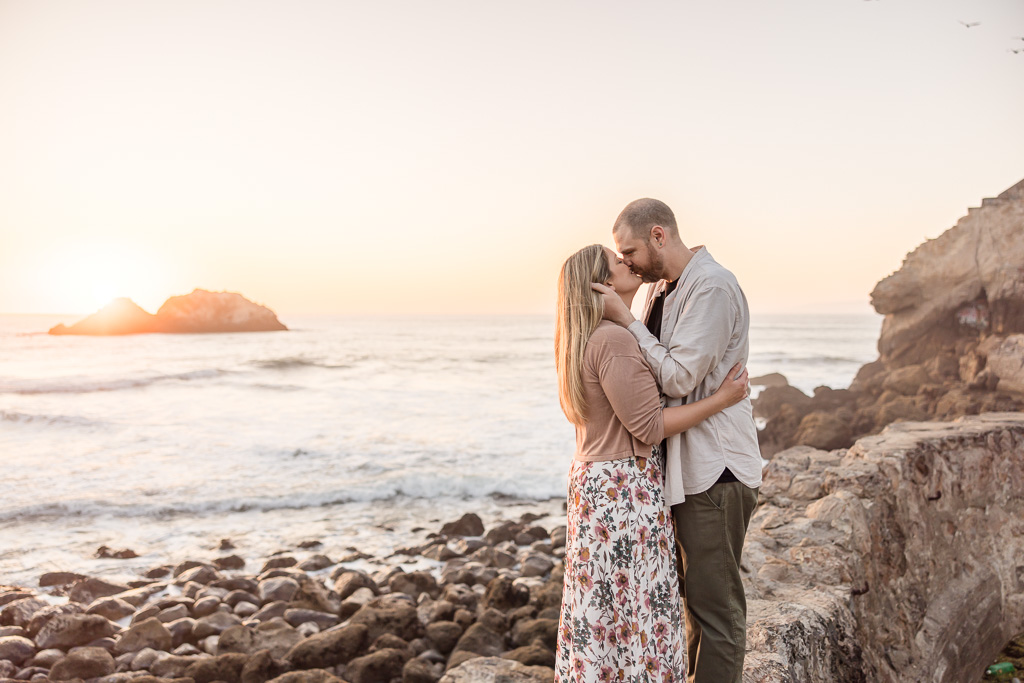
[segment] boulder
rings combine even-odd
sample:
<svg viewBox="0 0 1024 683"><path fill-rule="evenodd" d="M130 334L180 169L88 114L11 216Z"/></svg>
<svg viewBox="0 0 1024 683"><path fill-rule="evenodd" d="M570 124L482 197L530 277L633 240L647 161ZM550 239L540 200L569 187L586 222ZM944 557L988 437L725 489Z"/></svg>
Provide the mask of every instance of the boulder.
<svg viewBox="0 0 1024 683"><path fill-rule="evenodd" d="M193 632L196 622L194 618L186 617L164 624L172 637L172 647L178 647L194 640Z"/></svg>
<svg viewBox="0 0 1024 683"><path fill-rule="evenodd" d="M265 573L274 569L294 567L298 562L294 557L288 556L280 556L278 557L274 557L266 561L261 569L260 574Z"/></svg>
<svg viewBox="0 0 1024 683"><path fill-rule="evenodd" d="M528 666L540 666L554 668L555 664L555 656L554 652L546 648L539 641L526 646L520 647L501 655L502 658L512 660Z"/></svg>
<svg viewBox="0 0 1024 683"><path fill-rule="evenodd" d="M428 571L416 571L407 573L395 574L389 581L389 586L392 591L406 594L416 598L425 593L435 599L440 593L440 589L435 578Z"/></svg>
<svg viewBox="0 0 1024 683"><path fill-rule="evenodd" d="M259 650L250 656L243 667L240 676L240 683L262 683L284 673L286 665L282 662L276 661L268 650Z"/></svg>
<svg viewBox="0 0 1024 683"><path fill-rule="evenodd" d="M854 416L848 411L841 411L836 413L819 412L815 411L805 416L801 421L795 436L795 443L825 450L847 448L853 444L853 433L851 425Z"/></svg>
<svg viewBox="0 0 1024 683"><path fill-rule="evenodd" d="M787 379L784 375L777 373L769 373L765 375L753 377L749 378L749 382L752 386L771 387L781 387L790 385Z"/></svg>
<svg viewBox="0 0 1024 683"><path fill-rule="evenodd" d="M492 607L502 611L506 611L520 607L528 603L530 599L529 589L515 583L513 579L500 575L489 583L481 603L486 608Z"/></svg>
<svg viewBox="0 0 1024 683"><path fill-rule="evenodd" d="M284 619L290 624L297 627L301 624L311 622L315 623L322 629L326 629L339 623L340 621L339 617L333 614L309 609L287 609L284 614Z"/></svg>
<svg viewBox="0 0 1024 683"><path fill-rule="evenodd" d="M191 616L198 618L207 616L217 611L221 602L220 599L214 596L208 596L195 601L191 610Z"/></svg>
<svg viewBox="0 0 1024 683"><path fill-rule="evenodd" d="M300 669L314 669L334 666L347 663L360 654L368 642L368 628L362 624L349 624L336 629L314 635L298 643L287 652L284 659L294 667Z"/></svg>
<svg viewBox="0 0 1024 683"><path fill-rule="evenodd" d="M214 559L213 562L214 566L221 570L235 570L244 568L246 563L245 560L237 555L230 555Z"/></svg>
<svg viewBox="0 0 1024 683"><path fill-rule="evenodd" d="M296 629L280 618L274 618L260 624L256 627L254 650L257 651L267 649L275 660L282 659L295 645L303 640L303 636Z"/></svg>
<svg viewBox="0 0 1024 683"><path fill-rule="evenodd" d="M185 604L178 604L162 610L156 615L156 619L164 623L169 623L184 618L188 618L190 615L189 607Z"/></svg>
<svg viewBox="0 0 1024 683"><path fill-rule="evenodd" d="M48 572L40 576L39 583L40 587L64 586L69 585L86 578L86 576L72 572Z"/></svg>
<svg viewBox="0 0 1024 683"><path fill-rule="evenodd" d="M421 658L417 657L409 660L403 668L402 675L402 683L437 683L442 674L441 666Z"/></svg>
<svg viewBox="0 0 1024 683"><path fill-rule="evenodd" d="M419 553L424 557L438 561L445 561L459 556L458 552L445 542L434 543L429 545Z"/></svg>
<svg viewBox="0 0 1024 683"><path fill-rule="evenodd" d="M114 672L115 668L114 659L108 651L99 647L77 648L55 663L49 674L50 680L59 681L65 681L75 679L89 679L108 675Z"/></svg>
<svg viewBox="0 0 1024 683"><path fill-rule="evenodd" d="M64 657L66 653L60 649L52 648L46 650L42 650L38 652L29 660L24 664L27 666L39 666L44 668L51 669L55 663Z"/></svg>
<svg viewBox="0 0 1024 683"><path fill-rule="evenodd" d="M407 601L392 599L386 596L374 600L363 607L350 618L349 623L366 625L367 631L367 637L370 643L384 633L390 633L410 641L422 635L423 627L419 620L416 608Z"/></svg>
<svg viewBox="0 0 1024 683"><path fill-rule="evenodd" d="M485 657L497 656L505 651L505 636L493 630L481 623L473 623L462 635L455 646L453 652L466 651Z"/></svg>
<svg viewBox="0 0 1024 683"><path fill-rule="evenodd" d="M426 636L434 645L439 652L443 654L448 654L453 650L463 632L463 628L452 621L437 621L426 626Z"/></svg>
<svg viewBox="0 0 1024 683"><path fill-rule="evenodd" d="M401 676L405 664L409 659L408 653L404 650L389 648L385 648L351 660L346 667L345 672L346 678L352 683L388 683L394 678Z"/></svg>
<svg viewBox="0 0 1024 683"><path fill-rule="evenodd" d="M291 577L277 577L266 579L260 582L258 588L258 595L262 605L269 602L280 601L289 602L299 591L299 582Z"/></svg>
<svg viewBox="0 0 1024 683"><path fill-rule="evenodd" d="M766 388L752 401L753 411L756 416L770 419L778 415L783 405L792 405L798 409L810 406L813 399L795 387L788 386L774 386Z"/></svg>
<svg viewBox="0 0 1024 683"><path fill-rule="evenodd" d="M443 525L440 533L445 536L481 536L484 532L484 527L482 521L479 516L473 513L465 513L459 520L447 523Z"/></svg>
<svg viewBox="0 0 1024 683"><path fill-rule="evenodd" d="M248 655L237 653L228 653L211 658L195 661L184 670L183 677L192 678L195 683L212 683L217 680L226 683L240 683L241 673L248 659Z"/></svg>
<svg viewBox="0 0 1024 683"><path fill-rule="evenodd" d="M296 671L285 673L266 682L269 683L348 683L324 669L315 669L313 670Z"/></svg>
<svg viewBox="0 0 1024 683"><path fill-rule="evenodd" d="M50 606L50 604L44 600L33 597L22 597L6 604L0 612L0 624L7 626L17 626L24 627L28 625L35 614L41 610Z"/></svg>
<svg viewBox="0 0 1024 683"><path fill-rule="evenodd" d="M512 631L512 642L520 648L539 640L547 649L554 650L556 646L558 626L558 620L552 619L523 619L514 625Z"/></svg>
<svg viewBox="0 0 1024 683"><path fill-rule="evenodd" d="M44 608L36 612L27 626L25 627L26 635L31 638L35 638L44 625L57 615L80 614L84 612L81 606L76 603L68 603L60 605L52 605Z"/></svg>
<svg viewBox="0 0 1024 683"><path fill-rule="evenodd" d="M322 570L335 564L335 562L325 555L316 554L298 564L298 568L307 572L313 572Z"/></svg>
<svg viewBox="0 0 1024 683"><path fill-rule="evenodd" d="M275 601L266 604L257 612L251 615L252 620L259 621L267 621L274 618L279 617L283 618L284 614L289 608L288 603L283 601Z"/></svg>
<svg viewBox="0 0 1024 683"><path fill-rule="evenodd" d="M244 601L254 604L260 604L261 602L260 598L253 594L243 590L233 590L224 597L222 601L223 602L233 607L239 603Z"/></svg>
<svg viewBox="0 0 1024 683"><path fill-rule="evenodd" d="M115 651L120 654L139 651L145 648L151 648L155 650L168 651L173 647L173 635L164 623L154 617L133 625L118 638Z"/></svg>
<svg viewBox="0 0 1024 683"><path fill-rule="evenodd" d="M545 575L553 569L555 563L548 557L539 553L531 553L522 559L520 574L524 577L540 577Z"/></svg>
<svg viewBox="0 0 1024 683"><path fill-rule="evenodd" d="M135 613L135 607L122 599L111 597L106 598L101 598L93 602L86 608L85 613L90 614L97 614L113 621L117 621Z"/></svg>
<svg viewBox="0 0 1024 683"><path fill-rule="evenodd" d="M554 678L554 670L550 668L541 666L527 666L515 661L493 657L477 657L451 668L441 679L441 683L550 683Z"/></svg>
<svg viewBox="0 0 1024 683"><path fill-rule="evenodd" d="M0 660L7 660L19 666L34 656L37 650L35 644L30 640L24 637L18 636L7 636L5 637L0 637Z"/></svg>
<svg viewBox="0 0 1024 683"><path fill-rule="evenodd" d="M209 584L222 578L220 573L213 567L206 565L200 565L184 571L180 574L176 576L174 583L177 585L184 585L190 582L194 582L203 585Z"/></svg>
<svg viewBox="0 0 1024 683"><path fill-rule="evenodd" d="M118 632L118 627L107 619L98 615L74 614L65 614L56 616L47 622L40 630L35 639L37 646L41 649L58 648L66 651L72 647L86 645L96 640L113 635Z"/></svg>
<svg viewBox="0 0 1024 683"><path fill-rule="evenodd" d="M230 627L241 624L241 619L236 615L218 611L214 613L196 620L193 630L193 634L196 639L202 640L212 635L218 635Z"/></svg>
<svg viewBox="0 0 1024 683"><path fill-rule="evenodd" d="M301 575L298 581L299 587L290 600L290 608L305 609L333 614L337 614L340 608L341 598L335 591L328 589L319 579Z"/></svg>
<svg viewBox="0 0 1024 683"><path fill-rule="evenodd" d="M211 659L209 655L200 654L190 655L177 655L171 654L159 658L153 662L149 669L152 674L158 677L165 678L175 678L182 677L184 673L189 667L195 663L207 659Z"/></svg>
<svg viewBox="0 0 1024 683"><path fill-rule="evenodd" d="M380 595L380 588L367 573L359 570L345 570L336 577L334 588L340 599L344 600L360 588L367 588L372 591L374 595Z"/></svg>
<svg viewBox="0 0 1024 683"><path fill-rule="evenodd" d="M105 581L97 578L89 577L75 583L68 594L69 599L84 605L88 605L100 598L119 594L129 590L129 586Z"/></svg>

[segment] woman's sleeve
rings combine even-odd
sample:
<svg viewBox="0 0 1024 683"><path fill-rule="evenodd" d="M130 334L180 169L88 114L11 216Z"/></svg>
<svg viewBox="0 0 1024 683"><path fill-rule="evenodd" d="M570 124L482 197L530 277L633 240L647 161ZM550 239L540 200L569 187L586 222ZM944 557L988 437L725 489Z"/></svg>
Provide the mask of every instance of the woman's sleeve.
<svg viewBox="0 0 1024 683"><path fill-rule="evenodd" d="M653 445L664 439L664 423L659 391L649 367L643 359L637 347L634 353L622 353L622 349L617 349L600 359L598 371L599 382L617 417L630 433L644 444Z"/></svg>

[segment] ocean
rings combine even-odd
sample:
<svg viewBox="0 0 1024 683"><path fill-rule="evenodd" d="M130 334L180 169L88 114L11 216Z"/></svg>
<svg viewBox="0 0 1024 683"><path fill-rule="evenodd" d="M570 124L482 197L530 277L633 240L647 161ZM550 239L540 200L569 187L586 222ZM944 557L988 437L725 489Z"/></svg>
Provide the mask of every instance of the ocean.
<svg viewBox="0 0 1024 683"><path fill-rule="evenodd" d="M0 316L0 583L35 586L41 573L61 570L132 579L149 567L190 559L213 560L221 538L231 538L237 553L253 563L308 540L322 541L317 551L335 557L356 549L378 557L424 541L425 535L465 512L476 512L488 523L529 512L546 516L549 527L559 523L575 433L559 410L552 353L553 319L544 316L480 317L282 317L290 332L206 335L147 335L101 338L46 335L47 328L72 316ZM815 386L846 387L862 364L874 360L881 317L873 315L754 316L751 329L750 375L780 372L808 394ZM93 557L98 546L133 549L140 556L126 561Z"/></svg>

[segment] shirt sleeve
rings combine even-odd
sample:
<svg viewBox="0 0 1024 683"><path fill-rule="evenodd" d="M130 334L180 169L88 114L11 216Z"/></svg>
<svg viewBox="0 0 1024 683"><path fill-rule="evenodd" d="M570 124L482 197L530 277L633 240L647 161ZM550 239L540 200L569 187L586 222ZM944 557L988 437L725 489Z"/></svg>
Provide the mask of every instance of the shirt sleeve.
<svg viewBox="0 0 1024 683"><path fill-rule="evenodd" d="M638 352L630 355L611 355L605 358L599 367L598 378L601 386L617 418L632 435L644 444L651 445L658 443L664 438L664 424L659 391L649 368Z"/></svg>
<svg viewBox="0 0 1024 683"><path fill-rule="evenodd" d="M666 347L639 321L635 321L627 328L639 342L642 353L654 372L661 392L668 396L682 398L693 392L724 356L730 343L735 315L733 298L724 288L714 286L705 288L692 294L677 319L673 330L671 347Z"/></svg>

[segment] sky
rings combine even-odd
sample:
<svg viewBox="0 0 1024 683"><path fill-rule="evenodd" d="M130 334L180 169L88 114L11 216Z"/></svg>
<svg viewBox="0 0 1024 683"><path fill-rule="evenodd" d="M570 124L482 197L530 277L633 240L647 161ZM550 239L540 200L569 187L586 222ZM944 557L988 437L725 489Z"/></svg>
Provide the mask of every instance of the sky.
<svg viewBox="0 0 1024 683"><path fill-rule="evenodd" d="M1024 50L1024 0L718 0L714 2L498 1L0 0L0 313L90 313L115 296L127 296L152 312L168 297L200 288L237 291L284 314L552 313L558 266L575 250L595 242L612 245L610 227L623 205L640 196L658 197L674 208L685 244L702 244L740 279L753 313L868 313L868 294L915 246L953 226L968 208L1024 179Z"/></svg>

